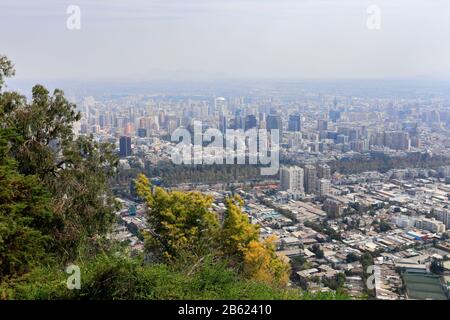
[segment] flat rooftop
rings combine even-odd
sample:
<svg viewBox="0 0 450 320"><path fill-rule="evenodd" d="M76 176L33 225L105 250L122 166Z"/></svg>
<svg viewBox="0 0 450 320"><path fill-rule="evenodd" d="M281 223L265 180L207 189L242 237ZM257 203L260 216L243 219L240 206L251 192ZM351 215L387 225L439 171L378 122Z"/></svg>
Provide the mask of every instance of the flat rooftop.
<svg viewBox="0 0 450 320"><path fill-rule="evenodd" d="M414 274L408 273L403 273L402 276L404 280L406 287L407 295L409 299L426 300L424 299L441 300L448 300L443 287L439 276L435 275Z"/></svg>

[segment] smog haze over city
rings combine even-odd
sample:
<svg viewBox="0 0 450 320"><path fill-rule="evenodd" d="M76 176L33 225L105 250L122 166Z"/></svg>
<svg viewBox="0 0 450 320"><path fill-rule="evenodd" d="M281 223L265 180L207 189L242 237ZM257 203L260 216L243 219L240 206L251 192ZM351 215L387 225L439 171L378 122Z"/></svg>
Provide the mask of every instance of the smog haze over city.
<svg viewBox="0 0 450 320"><path fill-rule="evenodd" d="M167 307L171 315L210 317L243 315L266 316L277 315L281 307L267 300L444 300L450 297L450 0L60 0L0 0L0 249L0 300L176 300ZM207 300L250 301L219 304ZM205 301L200 306L191 300Z"/></svg>

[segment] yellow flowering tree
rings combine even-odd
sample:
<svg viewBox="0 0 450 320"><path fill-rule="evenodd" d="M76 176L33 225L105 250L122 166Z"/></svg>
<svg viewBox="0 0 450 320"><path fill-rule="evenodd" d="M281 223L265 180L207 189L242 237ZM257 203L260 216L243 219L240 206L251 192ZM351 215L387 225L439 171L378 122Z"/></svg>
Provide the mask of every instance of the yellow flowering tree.
<svg viewBox="0 0 450 320"><path fill-rule="evenodd" d="M259 226L250 223L248 216L242 212L241 208L243 204L243 200L238 196L236 196L225 199L226 210L224 214L224 219L221 232L222 243L224 247L224 252L230 257L238 258L238 260L241 260L244 248L252 241L257 241L259 237Z"/></svg>
<svg viewBox="0 0 450 320"><path fill-rule="evenodd" d="M211 209L213 197L205 196L198 192L180 192L176 191L168 192L159 187L155 187L152 191L149 180L142 174L137 178L136 189L139 195L146 201L147 207L147 217L151 231L148 237L147 245L159 252L163 258L171 260L187 254L192 258L200 257L207 252L213 250L217 243L216 240L219 229L219 224L217 216Z"/></svg>
<svg viewBox="0 0 450 320"><path fill-rule="evenodd" d="M221 225L218 216L212 209L213 198L197 192L170 192L158 187L152 189L149 181L143 174L137 178L136 189L141 198L145 200L147 207L147 214L150 230L146 243L148 249L153 253L157 252L165 260L174 261L181 258L195 261L200 259L207 254L211 254L217 258L227 260L246 277L268 283L286 285L289 274L289 265L277 256L275 252L274 238L270 238L264 241L260 241L260 235L259 226L251 223L247 215L242 211L243 201L239 196L230 197L225 199L226 209L223 215L223 221Z"/></svg>
<svg viewBox="0 0 450 320"><path fill-rule="evenodd" d="M263 282L285 285L288 281L290 270L289 264L277 256L275 252L276 250L274 243L276 239L274 236L270 237L263 241L260 241L260 235L259 226L251 223L247 215L242 212L243 201L240 197L236 196L235 197L226 199L226 208L222 232L222 242L224 246L224 252L234 261L242 264L242 269L245 276Z"/></svg>
<svg viewBox="0 0 450 320"><path fill-rule="evenodd" d="M289 279L290 267L288 263L276 255L274 243L276 239L274 235L262 241L251 241L245 249L244 247L244 275L250 278L260 281L285 286Z"/></svg>

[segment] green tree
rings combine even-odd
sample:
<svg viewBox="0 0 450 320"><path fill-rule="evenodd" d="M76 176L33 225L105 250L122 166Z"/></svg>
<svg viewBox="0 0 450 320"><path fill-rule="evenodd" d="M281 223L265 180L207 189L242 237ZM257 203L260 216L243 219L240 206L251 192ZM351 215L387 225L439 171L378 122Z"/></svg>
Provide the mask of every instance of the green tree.
<svg viewBox="0 0 450 320"><path fill-rule="evenodd" d="M443 264L442 260L440 260L433 258L430 265L430 271L434 273L439 275L443 274L445 269Z"/></svg>
<svg viewBox="0 0 450 320"><path fill-rule="evenodd" d="M49 247L52 230L55 225L55 219L50 206L50 196L35 176L25 176L19 173L15 161L6 155L7 143L5 137L5 130L0 128L0 279L5 279L19 275L28 271L34 266L50 259Z"/></svg>
<svg viewBox="0 0 450 320"><path fill-rule="evenodd" d="M350 253L346 256L346 259L347 263L351 263L359 260L358 254L357 256L356 254L352 252Z"/></svg>
<svg viewBox="0 0 450 320"><path fill-rule="evenodd" d="M324 257L324 253L320 246L321 245L315 244L311 247L311 251L315 254L318 259L323 259Z"/></svg>
<svg viewBox="0 0 450 320"><path fill-rule="evenodd" d="M0 120L1 128L10 134L4 136L8 148L3 150L4 155L14 160L17 164L17 171L25 177L32 176L50 192L50 206L54 216L54 224L50 226L44 224L37 227L51 230L52 250L64 261L74 259L81 244L87 242L95 243L95 238L103 235L110 228L115 217L114 212L117 208L114 198L107 183L109 177L113 175L117 162L112 146L95 142L91 137L74 137L73 124L80 119L80 115L76 110L76 106L66 99L62 90L56 89L52 95L42 85L35 85L32 90L32 98L30 102L23 96L15 92L0 92ZM13 66L6 57L0 55L0 84L4 84L4 78L14 74Z"/></svg>
<svg viewBox="0 0 450 320"><path fill-rule="evenodd" d="M2 55L0 55L0 91L1 91L4 84L5 78L12 77L15 73L14 67L12 63L6 56Z"/></svg>
<svg viewBox="0 0 450 320"><path fill-rule="evenodd" d="M244 248L248 246L250 242L259 240L259 226L250 223L248 216L242 212L241 207L243 204L243 200L238 196L237 195L226 199L225 202L226 209L224 214L224 218L221 237L221 241L224 247L224 251L230 258L239 260L237 261L242 261Z"/></svg>
<svg viewBox="0 0 450 320"><path fill-rule="evenodd" d="M217 215L212 211L211 206L213 201L212 197L205 196L198 192L189 192L185 193L176 191L168 192L159 187L155 187L153 191L149 181L144 175L140 175L136 183L136 189L138 194L146 201L147 209L147 217L150 229L150 233L147 239L147 248L153 253L157 252L160 257L164 259L171 260L183 257L190 259L200 259L206 252L213 251L217 246L217 235L219 231L219 223Z"/></svg>
<svg viewBox="0 0 450 320"><path fill-rule="evenodd" d="M262 241L252 240L243 250L244 256L243 271L244 275L248 278L267 283L271 283L280 286L285 286L289 280L290 268L289 264L276 255L274 243L276 237L270 237Z"/></svg>
<svg viewBox="0 0 450 320"><path fill-rule="evenodd" d="M379 226L380 233L381 232L385 232L391 230L391 226L386 222L387 221L381 220Z"/></svg>

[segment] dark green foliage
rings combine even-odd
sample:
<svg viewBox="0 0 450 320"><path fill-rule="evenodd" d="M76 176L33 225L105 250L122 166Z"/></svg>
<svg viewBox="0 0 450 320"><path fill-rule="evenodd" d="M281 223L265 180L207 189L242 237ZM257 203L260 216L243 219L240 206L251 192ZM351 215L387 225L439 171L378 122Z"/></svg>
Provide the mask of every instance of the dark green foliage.
<svg viewBox="0 0 450 320"><path fill-rule="evenodd" d="M373 257L370 253L366 252L360 257L360 261L362 265L363 271L362 278L365 285L367 282L367 278L371 275L367 273L368 269L368 267L374 265L374 262ZM366 288L365 290L367 295L372 296L374 295L374 290L373 290Z"/></svg>
<svg viewBox="0 0 450 320"><path fill-rule="evenodd" d="M76 258L77 248L84 242L105 234L114 221L115 201L107 182L114 173L117 163L112 146L95 142L90 137L75 137L73 133L73 124L80 119L79 113L75 110L75 106L64 97L63 91L56 89L52 95L42 85L35 85L32 90L32 98L29 102L20 94L12 92L0 92L0 125L4 147L1 150L1 157L10 159L16 164L8 168L10 176L21 176L28 186L45 186L46 191L34 190L28 193L24 192L21 198L10 199L18 209L21 202L31 205L35 194L47 193L46 209L52 220L35 223L38 215L28 208L20 209L24 221L35 221L27 224L32 234L41 233L51 237L50 246L44 249L55 253L62 262ZM4 83L4 78L13 74L12 64L4 57L0 55L0 85ZM5 225L4 230L15 230L15 226L11 217L7 217L13 212L9 210L0 217ZM28 243L29 247L42 246L37 243ZM14 233L17 240L22 236L18 233ZM2 233L0 238L7 237ZM9 188L5 183L4 188Z"/></svg>
<svg viewBox="0 0 450 320"><path fill-rule="evenodd" d="M436 274L441 275L443 274L445 269L443 263L443 261L441 260L436 259L432 259L430 267L430 271Z"/></svg>
<svg viewBox="0 0 450 320"><path fill-rule="evenodd" d="M342 291L346 278L345 274L343 273L338 273L337 275L331 278L326 278L325 276L322 280L323 284L333 290L340 291Z"/></svg>
<svg viewBox="0 0 450 320"><path fill-rule="evenodd" d="M321 250L320 245L316 244L315 244L311 246L310 250L315 254L318 259L323 259L324 257L324 253L322 249Z"/></svg>
<svg viewBox="0 0 450 320"><path fill-rule="evenodd" d="M307 260L304 256L300 255L292 258L291 257L291 262L292 268L296 271L300 271L304 269L305 269L305 265L307 265Z"/></svg>
<svg viewBox="0 0 450 320"><path fill-rule="evenodd" d="M381 219L379 226L379 230L380 232L384 232L388 231L392 229L391 227L386 221L382 220Z"/></svg>
<svg viewBox="0 0 450 320"><path fill-rule="evenodd" d="M15 73L14 67L11 61L5 56L4 55L0 55L0 91L1 91L4 84L4 79L13 76Z"/></svg>
<svg viewBox="0 0 450 320"><path fill-rule="evenodd" d="M346 259L347 263L351 263L359 260L358 254L357 256L356 254L352 252L350 253L346 256Z"/></svg>
<svg viewBox="0 0 450 320"><path fill-rule="evenodd" d="M341 235L335 230L329 226L327 221L324 221L320 224L316 222L312 221L304 221L304 226L312 229L317 232L325 234L331 239L336 240L341 240Z"/></svg>
<svg viewBox="0 0 450 320"><path fill-rule="evenodd" d="M2 136L2 129L0 129L0 278L21 274L27 271L38 262L50 261L50 256L47 251L51 239L50 235L57 222L50 208L50 195L42 186L35 176L25 176L18 173L15 161L5 156L5 141Z"/></svg>

